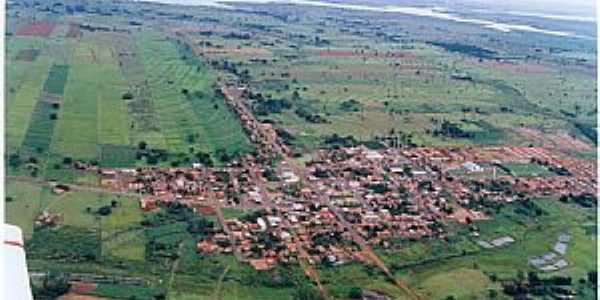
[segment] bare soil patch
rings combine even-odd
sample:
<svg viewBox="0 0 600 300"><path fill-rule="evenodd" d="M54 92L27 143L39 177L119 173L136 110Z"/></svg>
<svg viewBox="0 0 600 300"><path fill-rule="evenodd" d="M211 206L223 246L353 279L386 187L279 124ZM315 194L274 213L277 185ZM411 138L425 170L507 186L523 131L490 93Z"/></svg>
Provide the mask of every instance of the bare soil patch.
<svg viewBox="0 0 600 300"><path fill-rule="evenodd" d="M74 23L70 23L69 26L68 31L66 35L67 38L78 38L82 36L83 35L81 30L79 24Z"/></svg>
<svg viewBox="0 0 600 300"><path fill-rule="evenodd" d="M578 139L569 135L568 133L564 132L559 132L550 134L542 132L536 129L524 127L516 129L517 133L526 138L532 140L546 148L557 149L563 151L576 151L587 152L593 150L593 146Z"/></svg>
<svg viewBox="0 0 600 300"><path fill-rule="evenodd" d="M551 68L543 65L530 62L519 62L496 60L480 60L472 58L474 59L468 59L467 61L471 64L486 68L491 68L499 70L522 74L547 74L555 72Z"/></svg>
<svg viewBox="0 0 600 300"><path fill-rule="evenodd" d="M53 31L57 24L53 22L38 22L30 24L21 27L16 33L17 35L32 36L48 37Z"/></svg>
<svg viewBox="0 0 600 300"><path fill-rule="evenodd" d="M328 49L326 50L319 50L317 55L324 57L347 57L370 58L379 58L383 59L390 58L395 58L414 59L418 57L414 53L402 51L374 51L352 50L336 50Z"/></svg>
<svg viewBox="0 0 600 300"><path fill-rule="evenodd" d="M203 55L229 54L229 55L233 54L240 55L250 55L248 56L254 55L258 56L271 55L270 51L266 49L253 47L243 47L239 48L233 47L225 47L221 48L215 47L197 47L193 49L196 54Z"/></svg>

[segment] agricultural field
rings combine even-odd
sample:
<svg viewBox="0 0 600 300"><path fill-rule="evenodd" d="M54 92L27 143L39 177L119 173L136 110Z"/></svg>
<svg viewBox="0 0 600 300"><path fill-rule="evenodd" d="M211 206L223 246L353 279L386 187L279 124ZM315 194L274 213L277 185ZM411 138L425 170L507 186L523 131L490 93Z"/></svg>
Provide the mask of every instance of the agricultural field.
<svg viewBox="0 0 600 300"><path fill-rule="evenodd" d="M201 61L190 56L187 60L182 58L180 46L160 31L135 32L130 34L87 31L88 35L75 37L61 35L41 35L36 28L51 28L36 23L29 34L17 34L9 39L7 73L9 77L7 107L7 150L14 158L11 172L19 175L42 176L49 179L72 181L73 176L62 160L87 162L106 167L127 167L151 164L191 164L196 152L212 155L215 164L221 164L220 155L225 153L231 156L240 155L253 150L238 122L219 96L214 94L214 77ZM142 152L146 149L165 153L160 160L150 159L149 163ZM58 26L75 26L76 20L66 20ZM124 59L128 53L135 57ZM123 40L128 40L126 44L118 44ZM23 166L28 162L34 165Z"/></svg>

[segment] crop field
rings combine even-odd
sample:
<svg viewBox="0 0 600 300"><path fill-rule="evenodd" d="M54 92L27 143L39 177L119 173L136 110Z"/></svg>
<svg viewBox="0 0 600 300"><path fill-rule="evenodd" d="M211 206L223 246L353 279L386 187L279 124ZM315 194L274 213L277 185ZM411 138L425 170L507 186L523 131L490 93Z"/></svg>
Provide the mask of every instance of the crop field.
<svg viewBox="0 0 600 300"><path fill-rule="evenodd" d="M35 61L29 62L10 60L6 70L7 74L11 79L7 91L6 131L7 146L9 151L19 149L25 136L31 115L42 92L42 88L47 76L49 67L49 60L47 56L41 53ZM34 42L18 40L16 51L22 51L20 47L29 47Z"/></svg>
<svg viewBox="0 0 600 300"><path fill-rule="evenodd" d="M105 144L107 145L100 145L100 161L102 166L107 167L119 167L130 166L135 165L135 149L129 146L119 145Z"/></svg>
<svg viewBox="0 0 600 300"><path fill-rule="evenodd" d="M7 112L7 147L10 153L18 153L24 161L34 156L47 178L72 180L72 174L55 166L66 156L75 160L98 161L102 166L124 167L138 165L135 154L138 143L144 142L154 149L163 149L180 157L192 151L203 151L209 153L223 150L230 154L243 153L252 149L236 118L214 93L213 89L214 78L199 61L181 61L178 48L173 42L155 34L150 38L146 32L133 37L134 43L128 46L140 47L138 55L124 62L110 38L115 35L123 39L123 34L99 33L92 37L81 37L61 48L53 41L45 41L38 37L15 37L9 48L9 56L15 59L10 62L7 72L10 76ZM124 101L123 94L132 91L136 98ZM148 82L141 90L135 86L144 81ZM139 109L144 120L151 122L150 126L140 119ZM33 54L32 58L22 59L25 55ZM189 90L189 94L183 94L182 90Z"/></svg>
<svg viewBox="0 0 600 300"><path fill-rule="evenodd" d="M68 66L62 65L53 65L50 70L46 81L44 85L44 91L50 93L58 95L62 95L63 94L68 74Z"/></svg>
<svg viewBox="0 0 600 300"><path fill-rule="evenodd" d="M204 67L192 61L183 61L177 48L173 43L150 33L143 33L140 39L140 44L139 48L143 49L144 70L149 82L153 106L155 111L160 111L158 118L163 141L157 145L149 144L153 147L171 149L182 152L187 151L190 146L210 153L219 148L223 148L232 153L247 151L250 147L239 123L225 105L221 99L217 99L211 85L215 81L212 76L203 71ZM188 60L194 60L191 56Z"/></svg>

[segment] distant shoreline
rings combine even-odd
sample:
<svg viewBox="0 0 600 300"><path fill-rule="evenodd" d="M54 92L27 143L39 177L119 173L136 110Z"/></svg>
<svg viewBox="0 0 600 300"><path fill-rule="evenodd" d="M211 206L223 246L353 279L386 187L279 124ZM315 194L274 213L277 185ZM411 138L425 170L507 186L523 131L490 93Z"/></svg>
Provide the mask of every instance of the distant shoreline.
<svg viewBox="0 0 600 300"><path fill-rule="evenodd" d="M377 12L406 14L415 16L428 17L444 20L478 25L488 29L504 32L511 32L516 31L538 33L549 35L575 38L594 39L594 37L578 35L575 32L555 30L549 30L526 24L508 23L500 22L478 18L463 17L439 7L420 7L387 5L383 6L376 6L360 4L346 4L314 0L145 0L145 2L155 2L165 4L203 6L208 6L227 9L233 9L236 3L267 4L272 3L302 5L309 6L353 10ZM518 11L500 12L495 12L491 10L471 10L467 12L493 13L529 17L536 17L556 20L586 22L595 22L594 18L590 17L536 13Z"/></svg>

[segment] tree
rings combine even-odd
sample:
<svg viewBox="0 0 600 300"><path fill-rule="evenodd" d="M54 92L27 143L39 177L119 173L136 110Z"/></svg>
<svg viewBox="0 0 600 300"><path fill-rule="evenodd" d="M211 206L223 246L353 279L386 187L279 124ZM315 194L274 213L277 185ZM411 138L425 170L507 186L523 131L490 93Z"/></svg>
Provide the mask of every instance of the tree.
<svg viewBox="0 0 600 300"><path fill-rule="evenodd" d="M144 141L140 141L138 145L138 148L141 150L145 150L147 147L147 143Z"/></svg>
<svg viewBox="0 0 600 300"><path fill-rule="evenodd" d="M215 152L220 161L224 162L228 162L233 158L227 153L226 149L222 148L218 148Z"/></svg>
<svg viewBox="0 0 600 300"><path fill-rule="evenodd" d="M322 300L323 298L317 290L310 286L306 285L297 289L296 288L293 298L295 300Z"/></svg>
<svg viewBox="0 0 600 300"><path fill-rule="evenodd" d="M150 156L148 156L146 160L148 164L154 165L158 163L158 158L156 156L152 155Z"/></svg>
<svg viewBox="0 0 600 300"><path fill-rule="evenodd" d="M9 155L8 162L9 166L15 168L19 167L22 163L22 161L19 154L18 153L14 153Z"/></svg>
<svg viewBox="0 0 600 300"><path fill-rule="evenodd" d="M124 100L129 100L133 99L133 95L132 93L128 91L128 92L123 93L122 98Z"/></svg>
<svg viewBox="0 0 600 300"><path fill-rule="evenodd" d="M68 292L70 285L67 278L65 274L53 272L49 272L47 276L44 279L41 287L33 286L32 291L35 299L55 299L64 294Z"/></svg>
<svg viewBox="0 0 600 300"><path fill-rule="evenodd" d="M352 287L349 291L348 296L349 298L354 299L361 299L362 297L362 289L359 287Z"/></svg>
<svg viewBox="0 0 600 300"><path fill-rule="evenodd" d="M587 277L589 282L596 287L598 279L597 276L597 271L591 271L587 273Z"/></svg>
<svg viewBox="0 0 600 300"><path fill-rule="evenodd" d="M111 206L104 206L98 209L98 214L102 215L103 216L107 216L111 214L112 213L112 209Z"/></svg>

